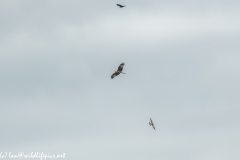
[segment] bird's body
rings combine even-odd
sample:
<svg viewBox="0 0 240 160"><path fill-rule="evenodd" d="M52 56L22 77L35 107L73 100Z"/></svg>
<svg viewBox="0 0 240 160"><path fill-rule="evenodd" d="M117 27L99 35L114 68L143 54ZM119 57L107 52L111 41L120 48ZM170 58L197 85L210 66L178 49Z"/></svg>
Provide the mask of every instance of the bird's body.
<svg viewBox="0 0 240 160"><path fill-rule="evenodd" d="M122 8L127 6L125 5L118 4L116 5L120 7L118 8Z"/></svg>
<svg viewBox="0 0 240 160"><path fill-rule="evenodd" d="M154 130L156 130L152 120L150 117L150 120L149 125L153 127Z"/></svg>
<svg viewBox="0 0 240 160"><path fill-rule="evenodd" d="M112 74L111 79L112 79L120 74L120 73L124 74L126 74L122 72L123 68L123 66L126 64L122 63L119 65L117 72L116 70L115 73Z"/></svg>

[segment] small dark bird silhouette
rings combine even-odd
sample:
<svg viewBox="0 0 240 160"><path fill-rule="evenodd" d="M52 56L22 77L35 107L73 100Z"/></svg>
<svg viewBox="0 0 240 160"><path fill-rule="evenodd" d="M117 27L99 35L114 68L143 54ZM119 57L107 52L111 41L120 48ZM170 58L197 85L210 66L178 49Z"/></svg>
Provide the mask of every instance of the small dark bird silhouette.
<svg viewBox="0 0 240 160"><path fill-rule="evenodd" d="M118 8L122 8L127 6L125 5L118 4L116 5L120 7Z"/></svg>
<svg viewBox="0 0 240 160"><path fill-rule="evenodd" d="M153 127L154 130L156 130L152 120L150 117L150 120L149 125Z"/></svg>
<svg viewBox="0 0 240 160"><path fill-rule="evenodd" d="M120 73L124 74L126 74L122 72L123 68L123 66L126 64L122 63L119 65L117 72L116 70L115 73L112 74L111 79L112 79L120 74Z"/></svg>

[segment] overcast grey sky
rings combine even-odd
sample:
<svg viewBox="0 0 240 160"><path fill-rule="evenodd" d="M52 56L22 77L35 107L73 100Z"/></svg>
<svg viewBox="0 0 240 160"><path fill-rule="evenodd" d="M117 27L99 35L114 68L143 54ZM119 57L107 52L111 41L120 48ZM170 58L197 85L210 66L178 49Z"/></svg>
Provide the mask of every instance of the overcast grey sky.
<svg viewBox="0 0 240 160"><path fill-rule="evenodd" d="M148 1L144 0L108 0L102 1L90 0L0 0L0 96L0 124L1 128L0 137L0 152L41 152L55 154L66 153L67 160L166 160L240 160L240 130L239 126L240 120L240 83L240 19L240 0L183 0L179 1L153 0ZM122 62L126 63L123 71L127 74L116 77L112 80L110 76ZM148 123L151 116L155 124L156 132L151 128ZM120 9L116 6L117 2L128 7Z"/></svg>

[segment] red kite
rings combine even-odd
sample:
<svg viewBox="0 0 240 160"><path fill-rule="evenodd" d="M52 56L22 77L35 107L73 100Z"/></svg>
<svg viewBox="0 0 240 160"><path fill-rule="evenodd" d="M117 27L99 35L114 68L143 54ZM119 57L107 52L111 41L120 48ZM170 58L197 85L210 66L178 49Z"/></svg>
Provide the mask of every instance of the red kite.
<svg viewBox="0 0 240 160"><path fill-rule="evenodd" d="M124 74L126 74L122 72L123 68L123 66L126 64L122 63L121 62L120 66L119 66L117 71L114 72L116 73L113 73L111 77L112 79L120 74L120 73Z"/></svg>

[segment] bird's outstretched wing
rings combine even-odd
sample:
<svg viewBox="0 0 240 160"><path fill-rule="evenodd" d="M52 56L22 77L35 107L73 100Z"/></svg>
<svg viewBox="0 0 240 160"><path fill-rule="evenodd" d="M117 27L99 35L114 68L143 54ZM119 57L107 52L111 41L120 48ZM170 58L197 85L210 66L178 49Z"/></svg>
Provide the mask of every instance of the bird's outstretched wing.
<svg viewBox="0 0 240 160"><path fill-rule="evenodd" d="M123 63L121 63L118 68L118 71L122 71L125 64Z"/></svg>
<svg viewBox="0 0 240 160"><path fill-rule="evenodd" d="M152 122L152 128L153 126L154 130L156 130L154 124Z"/></svg>
<svg viewBox="0 0 240 160"><path fill-rule="evenodd" d="M119 6L121 8L125 7L125 5L117 4L117 6Z"/></svg>
<svg viewBox="0 0 240 160"><path fill-rule="evenodd" d="M113 73L111 77L111 79L112 79L120 74L118 73Z"/></svg>
<svg viewBox="0 0 240 160"><path fill-rule="evenodd" d="M124 7L122 5L118 4L117 5L117 6L122 7Z"/></svg>

